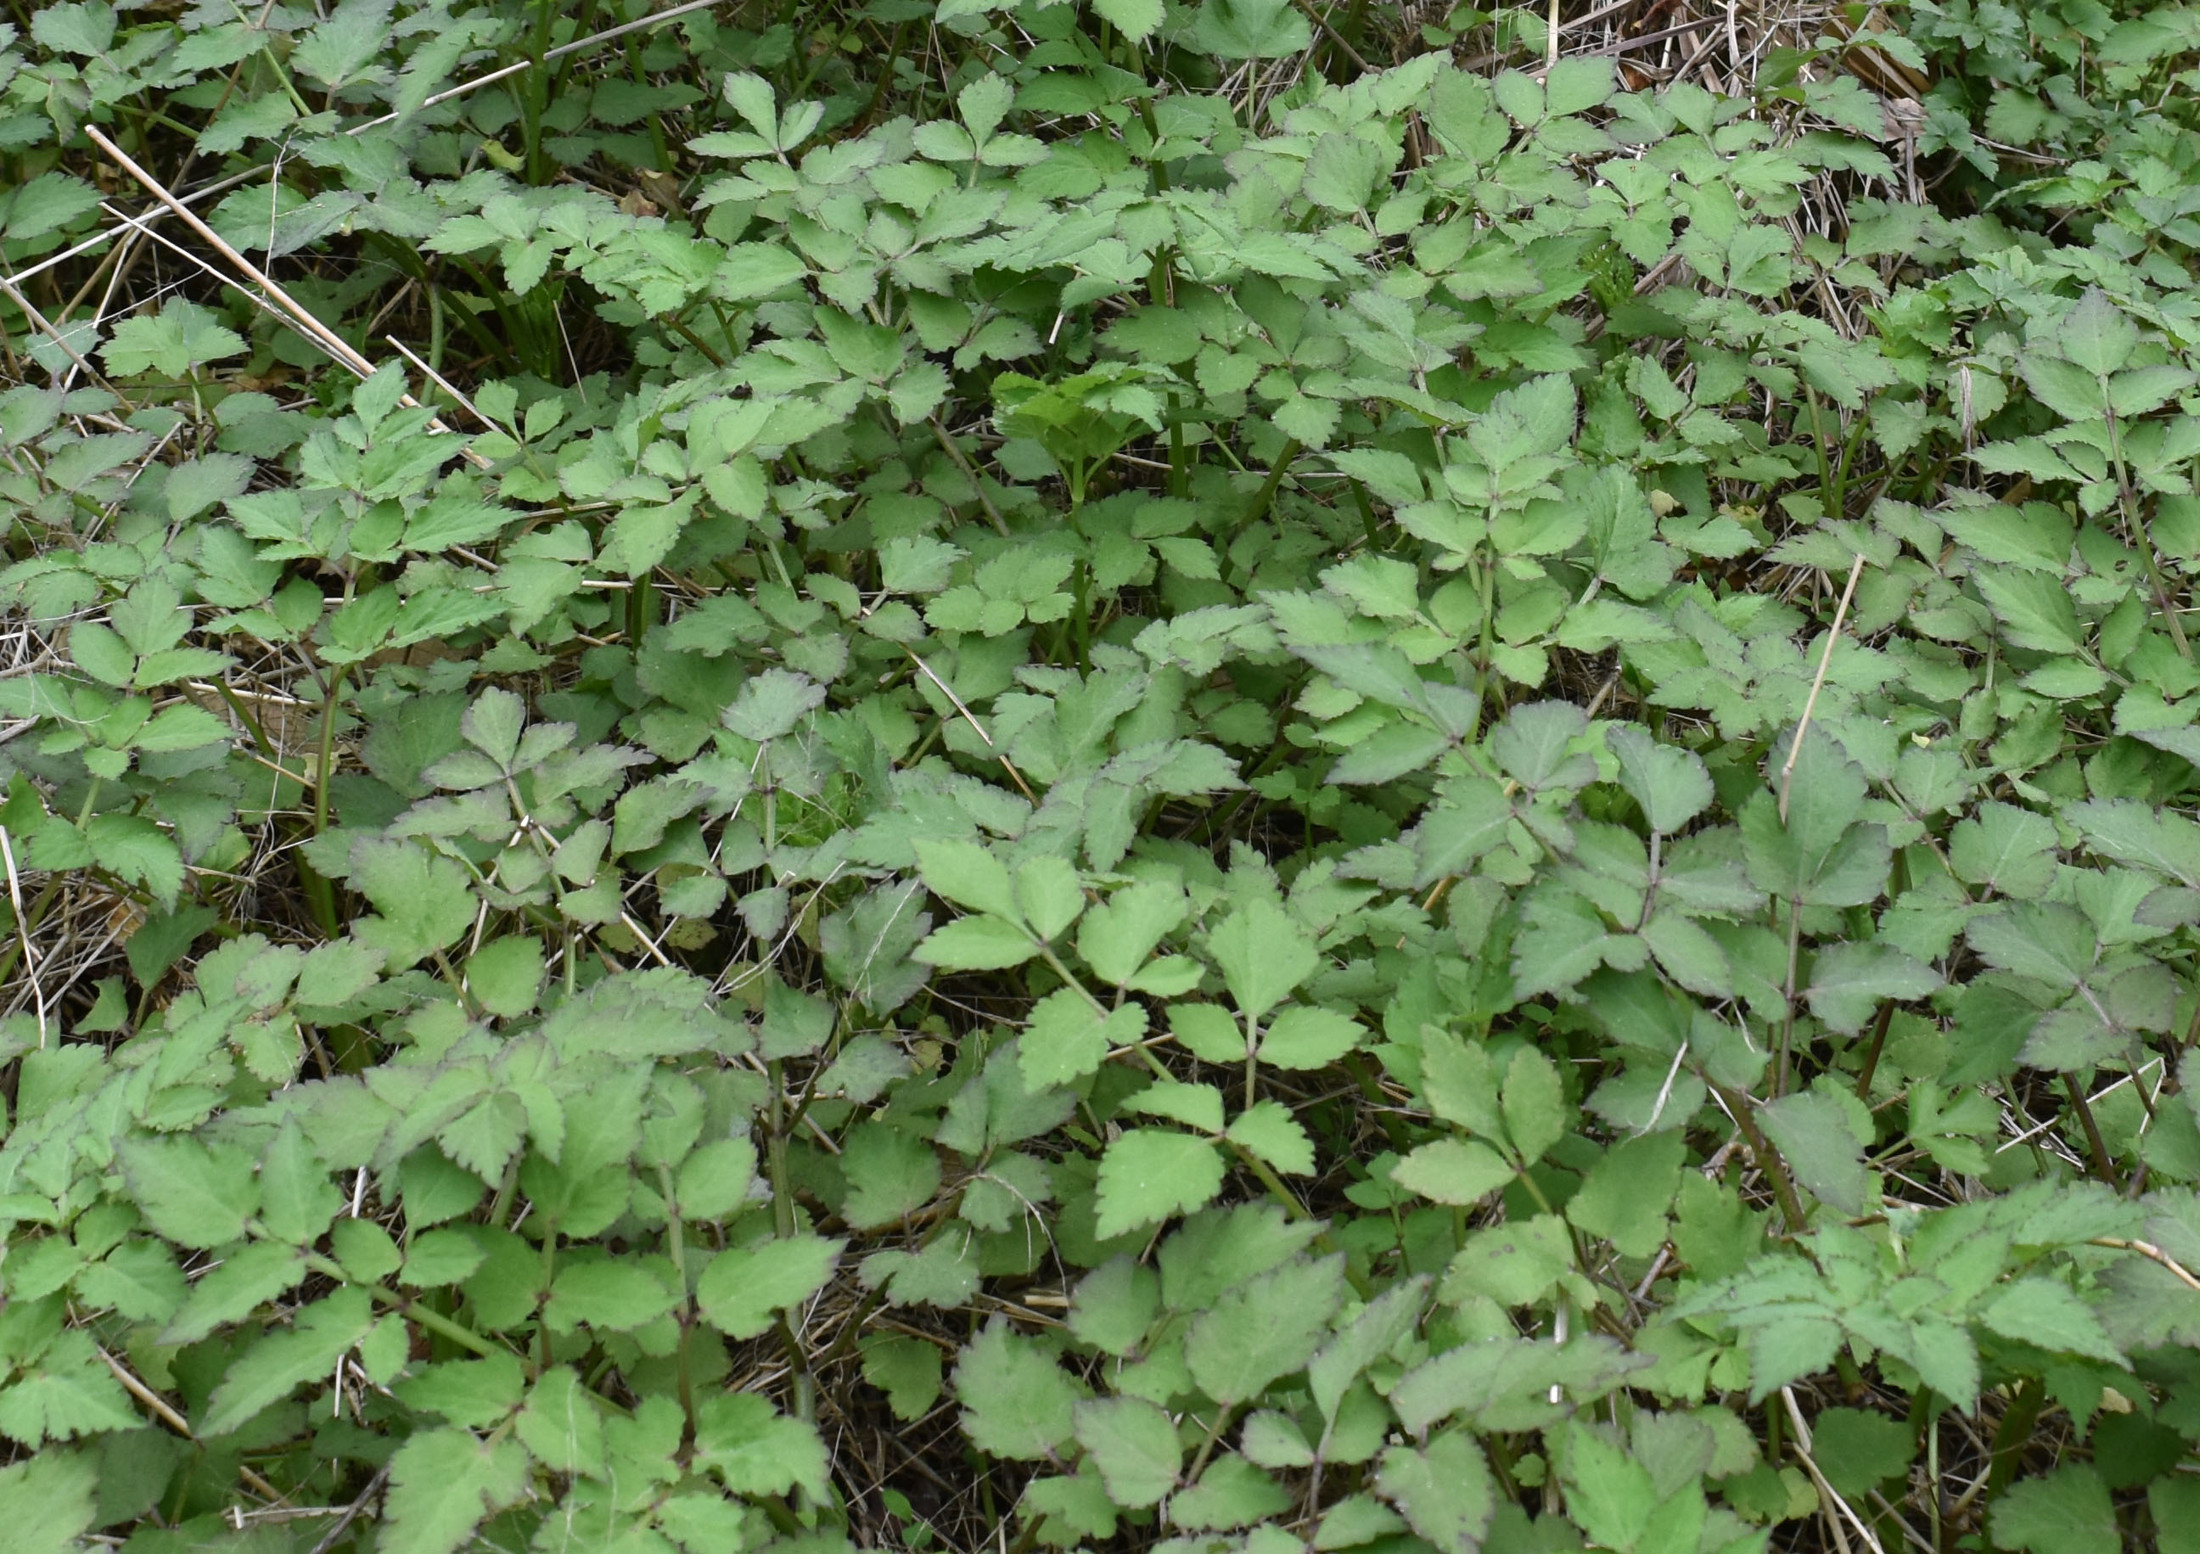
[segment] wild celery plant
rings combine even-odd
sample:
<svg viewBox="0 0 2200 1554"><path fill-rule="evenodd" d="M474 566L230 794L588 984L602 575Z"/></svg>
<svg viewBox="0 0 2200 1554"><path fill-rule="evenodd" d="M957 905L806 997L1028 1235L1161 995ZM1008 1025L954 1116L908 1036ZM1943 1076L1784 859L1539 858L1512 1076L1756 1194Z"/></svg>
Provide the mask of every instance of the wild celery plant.
<svg viewBox="0 0 2200 1554"><path fill-rule="evenodd" d="M1422 18L1277 0L898 0L820 7L397 3L147 10L70 0L0 27L0 243L12 672L0 680L10 1095L0 1154L0 1519L19 1548L368 1550L1100 1547L1221 1550L2183 1549L2200 1519L2200 1115L2184 1088L2200 895L2191 575L2200 567L2186 10L1912 8L1914 39L1859 19L1777 41L1747 97L1628 77L1525 12ZM1874 95L1939 65L1920 108Z"/></svg>

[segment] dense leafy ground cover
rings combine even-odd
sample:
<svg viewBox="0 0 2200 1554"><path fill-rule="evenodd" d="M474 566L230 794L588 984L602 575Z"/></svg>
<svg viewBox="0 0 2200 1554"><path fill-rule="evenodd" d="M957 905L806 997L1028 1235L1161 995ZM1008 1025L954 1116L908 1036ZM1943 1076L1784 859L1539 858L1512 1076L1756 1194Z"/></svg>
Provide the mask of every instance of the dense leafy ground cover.
<svg viewBox="0 0 2200 1554"><path fill-rule="evenodd" d="M0 1167L0 1543L47 1551L955 1549L1841 1551L2200 1548L2200 1115L2188 1053L2200 1028L2200 684L2188 598L2200 560L2200 139L2191 126L2200 12L2078 0L1766 14L1676 0L1409 14L1359 0L882 0L841 6L517 0L12 1L0 37L0 496L7 514Z"/></svg>

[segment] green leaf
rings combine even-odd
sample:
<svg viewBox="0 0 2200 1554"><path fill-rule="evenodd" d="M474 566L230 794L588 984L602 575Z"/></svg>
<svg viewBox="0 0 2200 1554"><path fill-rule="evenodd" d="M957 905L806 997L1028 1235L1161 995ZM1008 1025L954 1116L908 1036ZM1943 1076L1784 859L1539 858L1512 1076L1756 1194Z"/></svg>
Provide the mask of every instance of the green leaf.
<svg viewBox="0 0 2200 1554"><path fill-rule="evenodd" d="M1019 965L1038 953L1040 947L1027 931L1008 919L986 915L955 919L932 933L911 951L912 959L949 971L1000 970Z"/></svg>
<svg viewBox="0 0 2200 1554"><path fill-rule="evenodd" d="M2056 654L2076 654L2082 643L2074 603L2060 576L2016 568L1980 568L1972 574L1972 580L2004 629L2004 638L2011 646Z"/></svg>
<svg viewBox="0 0 2200 1554"><path fill-rule="evenodd" d="M1188 905L1181 887L1161 881L1142 880L1131 883L1085 913L1078 930L1077 951L1102 981L1121 987L1135 978L1159 943L1182 923Z"/></svg>
<svg viewBox="0 0 2200 1554"><path fill-rule="evenodd" d="M1493 1149L1483 1143L1446 1139L1418 1145L1392 1169L1392 1179L1397 1185L1440 1204L1470 1206L1513 1179L1515 1169Z"/></svg>
<svg viewBox="0 0 2200 1554"><path fill-rule="evenodd" d="M1445 1300L1459 1301L1471 1294L1483 1295L1509 1307L1540 1302L1573 1266L1574 1250L1563 1222L1553 1215L1538 1215L1523 1221L1511 1221L1472 1232L1448 1269L1443 1287Z"/></svg>
<svg viewBox="0 0 2200 1554"><path fill-rule="evenodd" d="M1003 1319L995 1317L978 1336L965 1345L953 1376L956 1394L963 1406L963 1430L981 1451L1016 1460L1035 1460L1047 1457L1071 1438L1080 1388L1040 1344L1012 1332Z"/></svg>
<svg viewBox="0 0 2200 1554"><path fill-rule="evenodd" d="M845 1143L840 1161L849 1189L841 1214L851 1228L863 1230L894 1224L931 1201L941 1182L941 1162L928 1140L882 1122L867 1122L858 1127Z"/></svg>
<svg viewBox="0 0 2200 1554"><path fill-rule="evenodd" d="M1158 29L1165 15L1162 0L1092 0L1092 9L1129 40L1135 42L1142 41Z"/></svg>
<svg viewBox="0 0 2200 1554"><path fill-rule="evenodd" d="M1320 960L1311 936L1279 906L1260 899L1234 912L1208 932L1208 948L1241 1012L1257 1021L1317 970Z"/></svg>
<svg viewBox="0 0 2200 1554"><path fill-rule="evenodd" d="M1837 1099L1821 1091L1786 1095L1759 1108L1760 1125L1768 1138L1781 1152L1796 1182L1844 1215L1863 1215L1872 1177L1862 1160L1863 1147L1852 1128L1849 1114Z"/></svg>
<svg viewBox="0 0 2200 1554"><path fill-rule="evenodd" d="M1904 1473L1916 1453L1911 1429L1897 1419L1866 1410L1836 1407L1822 1410L1811 1423L1813 1453L1819 1469L1837 1492L1859 1499L1886 1480Z"/></svg>
<svg viewBox="0 0 2200 1554"><path fill-rule="evenodd" d="M1818 953L1806 995L1812 1012L1831 1029L1849 1035L1857 1034L1873 1017L1880 1002L1919 999L1941 986L1940 974L1899 949L1877 942L1831 944Z"/></svg>
<svg viewBox="0 0 2200 1554"><path fill-rule="evenodd" d="M364 1290L348 1286L301 1310L290 1330L264 1335L231 1364L209 1399L206 1416L198 1428L204 1437L231 1433L305 1382L327 1378L336 1362L364 1337L373 1320L373 1304Z"/></svg>
<svg viewBox="0 0 2200 1554"><path fill-rule="evenodd" d="M514 933L491 940L467 960L465 970L467 988L474 998L488 1013L514 1019L534 1011L545 973L545 957L539 940Z"/></svg>
<svg viewBox="0 0 2200 1554"><path fill-rule="evenodd" d="M140 1422L127 1394L84 1332L67 1332L45 1349L29 1372L0 1392L0 1433L29 1448L93 1433L134 1428Z"/></svg>
<svg viewBox="0 0 2200 1554"><path fill-rule="evenodd" d="M370 947L383 953L391 971L408 967L434 951L449 946L472 930L477 912L468 872L455 860L431 854L422 844L368 836L352 847L352 881L375 907L380 917L354 924L354 933Z"/></svg>
<svg viewBox="0 0 2200 1554"><path fill-rule="evenodd" d="M1647 1530L1659 1498L1647 1467L1592 1427L1577 1425L1566 1434L1567 1507L1571 1517L1597 1544L1616 1549L1635 1548Z"/></svg>
<svg viewBox="0 0 2200 1554"><path fill-rule="evenodd" d="M603 1415L594 1399L569 1367L559 1366L546 1370L536 1382L515 1422L515 1434L538 1462L556 1472L601 1475L604 1443Z"/></svg>
<svg viewBox="0 0 2200 1554"><path fill-rule="evenodd" d="M1279 1011L1263 1032L1258 1051L1261 1062L1291 1071L1325 1068L1359 1046L1367 1034L1357 1022L1336 1011L1320 1007L1295 1006Z"/></svg>
<svg viewBox="0 0 2200 1554"><path fill-rule="evenodd" d="M939 1346L922 1340L881 1333L872 1335L861 1343L863 1379L885 1392L893 1415L904 1423L913 1422L931 1411L942 1391L942 1355Z"/></svg>
<svg viewBox="0 0 2200 1554"><path fill-rule="evenodd" d="M919 874L926 886L936 894L967 911L987 913L1019 925L1024 921L1009 870L996 854L976 842L958 839L940 841L919 839L915 845Z"/></svg>
<svg viewBox="0 0 2200 1554"><path fill-rule="evenodd" d="M694 1467L716 1474L731 1492L744 1496L784 1495L799 1485L814 1499L828 1498L830 1491L825 1449L813 1426L778 1413L767 1399L752 1393L720 1393L697 1409Z"/></svg>
<svg viewBox="0 0 2200 1554"><path fill-rule="evenodd" d="M1183 1455L1174 1422L1159 1407L1139 1397L1115 1397L1078 1403L1074 1409L1075 1435L1104 1479L1111 1499L1120 1507L1137 1508L1158 1504L1176 1485Z"/></svg>
<svg viewBox="0 0 2200 1554"><path fill-rule="evenodd" d="M1269 1384L1306 1366L1313 1356L1345 1294L1342 1254L1319 1259L1295 1259L1224 1294L1185 1334L1185 1363L1194 1381L1214 1401L1228 1406L1257 1397Z"/></svg>
<svg viewBox="0 0 2200 1554"><path fill-rule="evenodd" d="M0 1525L7 1526L9 1547L17 1554L65 1554L79 1547L78 1537L92 1528L99 1477L98 1457L80 1451L49 1450L0 1469Z"/></svg>
<svg viewBox="0 0 2200 1554"><path fill-rule="evenodd" d="M1143 1004L1125 1003L1103 1011L1080 989L1063 987L1035 1004L1020 1044L1021 1065L1027 1086L1035 1091L1047 1086L1070 1083L1097 1070L1114 1047L1133 1045L1144 1037L1148 1021Z"/></svg>
<svg viewBox="0 0 2200 1554"><path fill-rule="evenodd" d="M1311 1138L1281 1102L1262 1099L1231 1122L1226 1137L1281 1173L1287 1175L1313 1175L1316 1170L1316 1156Z"/></svg>
<svg viewBox="0 0 2200 1554"><path fill-rule="evenodd" d="M1504 1138L1498 1079L1486 1046L1462 1040L1459 1036L1438 1027L1428 1027L1423 1030L1422 1091L1432 1111L1442 1119L1492 1141Z"/></svg>
<svg viewBox="0 0 2200 1554"><path fill-rule="evenodd" d="M1066 931L1085 908L1084 896L1075 866L1062 859L1050 856L1033 859L1017 870L1015 892L1022 919L1040 939L1051 941Z"/></svg>
<svg viewBox="0 0 2200 1554"><path fill-rule="evenodd" d="M1124 1101L1124 1109L1147 1115L1158 1116L1210 1134L1223 1132L1223 1104L1220 1089L1207 1084L1160 1080Z"/></svg>
<svg viewBox="0 0 2200 1554"><path fill-rule="evenodd" d="M1158 1129L1129 1129L1109 1144L1098 1171L1098 1235L1105 1240L1207 1205L1220 1190L1224 1174L1222 1155L1211 1141L1193 1135Z"/></svg>
<svg viewBox="0 0 2200 1554"><path fill-rule="evenodd" d="M2121 1366L2127 1363L2090 1307L2065 1285L2044 1277L2028 1277L2016 1280L1998 1291L1979 1313L1979 1319L1990 1331L2051 1352L2075 1353Z"/></svg>
<svg viewBox="0 0 2200 1554"><path fill-rule="evenodd" d="M555 1332L570 1332L582 1324L611 1331L626 1332L644 1326L669 1312L675 1303L675 1293L653 1267L634 1260L609 1259L589 1261L568 1261L558 1269L544 1312L544 1322Z"/></svg>
<svg viewBox="0 0 2200 1554"><path fill-rule="evenodd" d="M1507 1133L1521 1160L1532 1165L1563 1136L1568 1113L1564 1103L1563 1086L1557 1068L1543 1053L1530 1045L1519 1048L1507 1070L1502 1096L1502 1107Z"/></svg>
<svg viewBox="0 0 2200 1554"><path fill-rule="evenodd" d="M84 831L94 862L129 882L144 885L164 908L174 909L185 876L182 856L175 840L152 820L143 816L111 812L92 816Z"/></svg>
<svg viewBox="0 0 2200 1554"><path fill-rule="evenodd" d="M2099 1474L2090 1465L2067 1464L2042 1477L2024 1479L2010 1486L1994 1504L1990 1520L1992 1546L2002 1550L2026 1550L2033 1554L2090 1554L2119 1546L2113 1503Z"/></svg>
<svg viewBox="0 0 2200 1554"><path fill-rule="evenodd" d="M464 1282L478 1270L486 1259L486 1252L477 1240L463 1229L437 1228L414 1235L407 1249L400 1281L413 1288L439 1288Z"/></svg>
<svg viewBox="0 0 2200 1554"><path fill-rule="evenodd" d="M1441 1551L1472 1551L1479 1548L1496 1508L1496 1487L1482 1451L1464 1430L1451 1430L1432 1438L1425 1449L1397 1445L1384 1450L1375 1479L1376 1490L1399 1510L1416 1534Z"/></svg>
<svg viewBox="0 0 2200 1554"><path fill-rule="evenodd" d="M101 354L111 372L126 376L149 371L170 378L184 378L196 367L246 353L247 345L242 336L220 324L216 313L198 304L171 297L157 315L137 315L119 322Z"/></svg>
<svg viewBox="0 0 2200 1554"><path fill-rule="evenodd" d="M780 669L769 669L748 679L733 703L721 715L726 728L759 744L790 733L808 713L823 703L828 690L801 673Z"/></svg>
<svg viewBox="0 0 2200 1554"><path fill-rule="evenodd" d="M805 1233L791 1237L767 1239L747 1248L731 1248L716 1255L704 1269L696 1285L696 1300L706 1320L732 1339L750 1339L770 1329L778 1313L809 1299L831 1276L846 1243Z"/></svg>
<svg viewBox="0 0 2200 1554"><path fill-rule="evenodd" d="M413 1433L392 1459L382 1544L396 1554L455 1554L489 1513L517 1500L526 1489L528 1457L516 1440L478 1441L470 1432L453 1426Z"/></svg>
<svg viewBox="0 0 2200 1554"><path fill-rule="evenodd" d="M2043 815L1991 800L1951 830L1948 841L1949 864L1958 878L1968 884L1990 887L1999 895L2032 901L2044 896L2053 882L2057 865L2054 824Z"/></svg>
<svg viewBox="0 0 2200 1554"><path fill-rule="evenodd" d="M1632 724L1609 729L1605 742L1619 764L1619 782L1640 805L1652 830L1667 834L1677 833L1711 804L1714 795L1710 777L1701 760L1691 751L1656 742L1647 731Z"/></svg>
<svg viewBox="0 0 2200 1554"><path fill-rule="evenodd" d="M701 1145L682 1163L678 1171L675 1198L682 1216L690 1223L729 1218L746 1200L756 1175L757 1157L755 1146L746 1139L724 1139Z"/></svg>
<svg viewBox="0 0 2200 1554"><path fill-rule="evenodd" d="M170 1241L192 1248L214 1248L242 1236L246 1220L258 1207L260 1194L253 1156L234 1146L209 1147L194 1138L126 1140L118 1152L131 1193L153 1228Z"/></svg>
<svg viewBox="0 0 2200 1554"><path fill-rule="evenodd" d="M179 1344L197 1342L221 1327L240 1320L302 1281L308 1272L302 1251L276 1242L258 1241L233 1249L218 1265L199 1277L161 1337L164 1342Z"/></svg>
<svg viewBox="0 0 2200 1554"><path fill-rule="evenodd" d="M2128 365L2139 340L2137 326L2099 287L2089 287L2081 300L2057 321L2052 338L2066 358L2087 371L2103 378Z"/></svg>
<svg viewBox="0 0 2200 1554"><path fill-rule="evenodd" d="M267 1147L259 1175L261 1189L260 1222L271 1236L296 1245L311 1245L325 1232L343 1202L320 1158L314 1153L296 1119L286 1118Z"/></svg>
<svg viewBox="0 0 2200 1554"><path fill-rule="evenodd" d="M9 242L24 242L58 230L99 205L100 194L82 179L48 170L18 185L9 196L0 199L0 232Z"/></svg>
<svg viewBox="0 0 2200 1554"><path fill-rule="evenodd" d="M1677 1189L1686 1145L1679 1132L1661 1132L1616 1143L1594 1166L1579 1192L1564 1205L1567 1220L1590 1234L1608 1239L1624 1256L1641 1257L1652 1256L1668 1237L1666 1215Z"/></svg>

